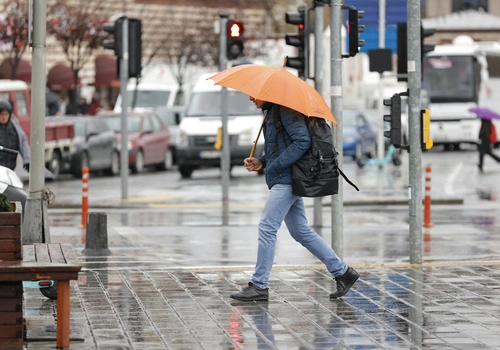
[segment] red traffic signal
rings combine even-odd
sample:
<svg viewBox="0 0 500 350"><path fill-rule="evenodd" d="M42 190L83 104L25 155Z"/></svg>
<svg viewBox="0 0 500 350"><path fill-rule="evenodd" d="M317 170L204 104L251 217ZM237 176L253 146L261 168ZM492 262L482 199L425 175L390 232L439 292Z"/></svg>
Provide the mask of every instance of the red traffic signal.
<svg viewBox="0 0 500 350"><path fill-rule="evenodd" d="M228 37L233 38L238 38L242 36L244 31L244 27L242 22L232 21L230 22L228 22L227 31L228 29Z"/></svg>
<svg viewBox="0 0 500 350"><path fill-rule="evenodd" d="M244 37L243 39L244 28L243 23L238 21L228 21L226 26L227 32L227 41L226 56L228 60L233 60L238 58L244 56Z"/></svg>

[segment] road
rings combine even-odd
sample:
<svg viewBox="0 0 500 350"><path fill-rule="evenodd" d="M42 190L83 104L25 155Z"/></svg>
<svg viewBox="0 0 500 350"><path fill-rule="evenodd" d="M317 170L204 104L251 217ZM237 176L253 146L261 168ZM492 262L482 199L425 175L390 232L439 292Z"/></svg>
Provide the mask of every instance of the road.
<svg viewBox="0 0 500 350"><path fill-rule="evenodd" d="M194 172L192 179L182 179L177 172L150 172L128 177L129 199L120 201L120 178L91 176L89 186L90 211L106 212L110 236L110 245L124 247L130 256L140 255L144 245L157 249L160 256L166 251L183 251L182 257L170 256L177 263L204 266L214 264L251 264L254 259L254 246L248 247L248 239L254 235L268 190L263 177L248 172L242 167L234 167L232 174L230 192L230 214L228 227L222 226L221 193L220 173L218 169L207 169ZM475 239L488 241L491 234L500 231L496 218L500 213L500 204L495 200L500 186L497 180L500 169L491 159L487 159L484 173L479 173L476 165L478 156L475 150L444 152L435 150L423 153L423 166L432 165L432 198L437 204L432 204L432 237L448 247L454 247L454 234L458 235L468 248L460 251L461 257L471 259L491 256L497 249L495 243L486 248L477 246ZM360 169L351 159L345 159L344 171L362 190L358 193L344 183L344 211L343 220L345 255L364 263L407 260L409 255L408 157L404 154L402 166L387 165L381 170L373 166ZM58 239L80 245L84 244L84 230L77 227L81 224L81 182L73 179L48 183L56 197L55 205L49 209L49 223L52 235ZM291 239L283 226L281 249L291 252L295 263L311 264L317 262ZM322 225L315 230L331 243L331 211L328 197L323 202ZM431 250L427 246L425 256L439 259L441 247ZM308 218L313 224L313 199L306 199ZM145 236L150 238L138 246L132 238ZM467 234L478 230L482 232L482 237ZM428 242L431 233L424 230ZM290 263L283 260L276 263Z"/></svg>
<svg viewBox="0 0 500 350"><path fill-rule="evenodd" d="M109 212L111 223L118 224L126 217L129 225L144 225L141 212L146 212L153 217L154 223L161 226L221 224L221 178L219 169L202 169L194 172L191 179L182 179L178 171L159 172L153 171L128 177L128 199L121 200L121 177L108 177L91 175L89 183L89 198L90 208L103 209ZM495 204L500 185L496 180L500 171L500 167L487 157L484 173L478 173L477 165L478 152L472 147L466 150L450 151L431 150L422 154L422 180L425 175L425 168L430 165L432 172L431 193L434 199L464 199L464 204L456 206L456 210L489 208ZM351 208L348 201L353 198L393 198L403 200L407 197L409 181L408 156L405 151L402 157L403 163L398 167L388 163L382 170L375 166L358 167L354 161L349 158L344 159L344 172L362 190L358 193L344 182L345 211L349 213L359 211L358 207ZM242 167L235 167L232 171L229 193L231 212L230 225L244 224L256 225L268 191L263 177L248 172ZM55 202L50 211L53 225L66 224L71 216L78 223L81 204L81 180L69 178L65 180L46 183L55 195ZM394 210L389 210L384 206L370 206L370 211L385 219L392 218ZM329 207L325 207L324 226L330 226ZM406 221L407 211L403 206L399 220ZM305 199L309 209L313 203L312 199ZM372 223L377 224L380 219L375 217ZM131 207L135 207L133 211L127 210ZM324 202L330 202L327 197Z"/></svg>

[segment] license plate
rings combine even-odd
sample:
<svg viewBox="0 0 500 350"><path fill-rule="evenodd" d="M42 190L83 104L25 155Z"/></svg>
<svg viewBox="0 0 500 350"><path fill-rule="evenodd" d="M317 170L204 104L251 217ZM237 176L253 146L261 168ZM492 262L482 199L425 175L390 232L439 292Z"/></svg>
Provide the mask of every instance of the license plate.
<svg viewBox="0 0 500 350"><path fill-rule="evenodd" d="M200 154L200 158L205 159L211 159L220 158L221 154L221 152L219 151L201 151Z"/></svg>

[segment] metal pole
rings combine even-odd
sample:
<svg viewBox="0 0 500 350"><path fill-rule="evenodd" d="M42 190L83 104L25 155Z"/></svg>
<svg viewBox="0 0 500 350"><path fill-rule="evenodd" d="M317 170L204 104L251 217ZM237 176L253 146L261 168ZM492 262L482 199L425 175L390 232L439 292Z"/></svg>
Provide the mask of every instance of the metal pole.
<svg viewBox="0 0 500 350"><path fill-rule="evenodd" d="M129 57L128 36L128 18L124 16L122 23L123 27L122 42L122 50L123 48L122 58L120 58L120 93L122 97L121 114L121 138L120 165L121 187L122 199L128 199L128 173L129 169L128 138L127 117L128 111L128 95L127 90Z"/></svg>
<svg viewBox="0 0 500 350"><path fill-rule="evenodd" d="M230 149L228 128L227 87L222 87L221 96L221 108L222 130L222 143L221 166L222 188L222 225L227 227L229 220L229 193L230 171ZM228 18L228 14L220 14L220 50L219 55L220 71L226 70L227 65L226 49L227 43L227 34L226 29Z"/></svg>
<svg viewBox="0 0 500 350"><path fill-rule="evenodd" d="M377 137L377 141L378 147L377 152L377 156L379 159L383 159L385 154L385 146L383 131L384 133L384 122L383 118L384 110L383 102L384 96L384 86L383 73L379 73L379 92L378 105L378 123L379 131ZM379 0L379 48L385 48L385 35L386 15L386 0ZM379 166L379 169L382 169L382 166Z"/></svg>
<svg viewBox="0 0 500 350"><path fill-rule="evenodd" d="M46 0L37 0L33 2L33 29L32 70L31 101L30 150L29 194L26 205L23 221L23 244L49 242L48 231L48 225L46 213L47 210L46 203L43 198L43 189L45 185L45 119L46 97L45 77L46 71Z"/></svg>
<svg viewBox="0 0 500 350"><path fill-rule="evenodd" d="M340 168L343 168L343 148L342 125L342 54L341 50L342 46L341 41L342 11L342 0L331 0L331 7L330 25L331 33L331 110L338 124L333 130L334 143L338 154L338 163ZM331 211L332 225L332 247L340 258L343 258L343 181L340 180L338 194L332 196L332 207Z"/></svg>
<svg viewBox="0 0 500 350"><path fill-rule="evenodd" d="M418 264L422 263L423 249L422 226L422 168L421 159L422 155L421 144L420 103L421 77L420 17L420 0L408 0L407 5L408 27L408 32L407 36L408 40L408 77L409 99L409 141L410 145L409 160L409 174L410 186L409 190L410 200L409 212L410 234L410 263Z"/></svg>
<svg viewBox="0 0 500 350"><path fill-rule="evenodd" d="M315 88L321 96L322 95L323 73L323 44L324 10L323 3L318 3L315 8L315 23L314 34L315 42L314 49L315 47L314 64L314 76ZM314 199L314 222L313 226L316 228L322 227L322 199L323 198L319 197Z"/></svg>

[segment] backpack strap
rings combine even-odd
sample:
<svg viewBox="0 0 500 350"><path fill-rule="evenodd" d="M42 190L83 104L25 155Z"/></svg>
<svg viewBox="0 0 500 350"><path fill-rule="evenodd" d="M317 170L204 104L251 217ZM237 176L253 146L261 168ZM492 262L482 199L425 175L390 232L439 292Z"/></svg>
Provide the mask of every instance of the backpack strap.
<svg viewBox="0 0 500 350"><path fill-rule="evenodd" d="M286 143L285 130L283 126L281 117L280 112L280 106L276 104L273 106L274 118L274 124L277 131L276 137L275 140L275 151L274 149L275 154L279 155L280 153L278 139L278 133L281 134L284 144L286 147Z"/></svg>
<svg viewBox="0 0 500 350"><path fill-rule="evenodd" d="M338 166L337 168L340 174L344 179L347 182L358 191L359 191L359 189L354 183L350 181L347 177Z"/></svg>

